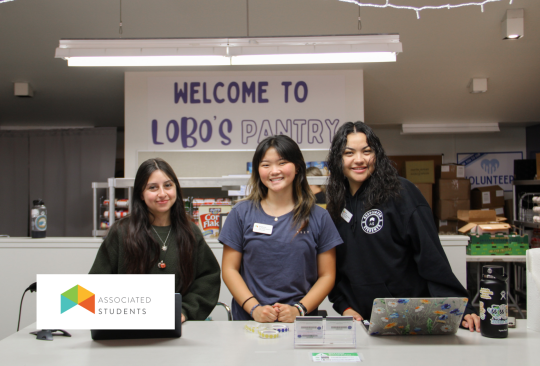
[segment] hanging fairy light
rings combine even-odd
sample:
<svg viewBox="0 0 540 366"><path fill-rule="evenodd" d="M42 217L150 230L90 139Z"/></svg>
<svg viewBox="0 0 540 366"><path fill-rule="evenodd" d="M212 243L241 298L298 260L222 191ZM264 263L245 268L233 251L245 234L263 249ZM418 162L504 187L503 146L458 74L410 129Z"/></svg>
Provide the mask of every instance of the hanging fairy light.
<svg viewBox="0 0 540 366"><path fill-rule="evenodd" d="M338 0L344 2L353 3L359 6L373 7L378 8L390 8L411 10L415 11L418 19L420 18L420 11L429 9L432 10L445 9L449 9L467 6L480 6L482 13L484 10L484 5L488 3L502 1L500 0L487 0L475 2L471 2L455 4L437 5L428 5L419 7L417 6L401 5L397 5L390 3L390 0L386 0L386 4L377 4L365 3L360 0ZM513 0L510 0L509 3L512 4Z"/></svg>

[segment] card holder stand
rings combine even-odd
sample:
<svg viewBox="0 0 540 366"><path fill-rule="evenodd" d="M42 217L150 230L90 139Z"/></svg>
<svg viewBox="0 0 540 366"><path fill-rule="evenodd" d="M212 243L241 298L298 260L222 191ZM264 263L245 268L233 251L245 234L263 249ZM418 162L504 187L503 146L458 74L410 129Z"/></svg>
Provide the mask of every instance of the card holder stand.
<svg viewBox="0 0 540 366"><path fill-rule="evenodd" d="M294 348L356 348L356 324L352 317L329 317L325 318L317 316L306 316L304 317L297 317L295 321L294 342Z"/></svg>

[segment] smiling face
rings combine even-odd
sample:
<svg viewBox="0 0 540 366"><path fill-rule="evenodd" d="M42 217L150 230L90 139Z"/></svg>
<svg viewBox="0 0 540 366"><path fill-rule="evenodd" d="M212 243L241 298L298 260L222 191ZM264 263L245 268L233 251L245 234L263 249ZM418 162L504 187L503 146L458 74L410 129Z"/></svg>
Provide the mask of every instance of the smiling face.
<svg viewBox="0 0 540 366"><path fill-rule="evenodd" d="M369 147L365 133L352 133L347 136L347 142L342 156L343 160L343 172L346 178L348 179L351 190L351 194L354 194L369 177L373 172L375 168L375 152Z"/></svg>
<svg viewBox="0 0 540 366"><path fill-rule="evenodd" d="M142 192L142 199L146 204L150 213L155 217L170 214L170 210L176 201L177 198L176 187L173 181L161 170L155 170L150 176L147 183Z"/></svg>
<svg viewBox="0 0 540 366"><path fill-rule="evenodd" d="M269 192L282 194L284 193L292 195L292 186L296 173L296 168L294 164L280 157L280 156L274 147L270 147L264 155L259 165L258 170L261 182L268 188Z"/></svg>

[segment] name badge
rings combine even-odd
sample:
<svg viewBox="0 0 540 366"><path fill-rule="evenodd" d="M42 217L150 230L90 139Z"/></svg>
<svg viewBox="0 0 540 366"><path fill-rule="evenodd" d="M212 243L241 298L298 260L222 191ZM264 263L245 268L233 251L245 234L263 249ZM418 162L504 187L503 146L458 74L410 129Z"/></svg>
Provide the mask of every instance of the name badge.
<svg viewBox="0 0 540 366"><path fill-rule="evenodd" d="M273 227L272 225L261 224L259 223L255 223L253 228L253 232L265 234L269 235L272 233Z"/></svg>
<svg viewBox="0 0 540 366"><path fill-rule="evenodd" d="M344 208L341 214L341 216L348 224L353 216L353 214L349 212L346 208Z"/></svg>

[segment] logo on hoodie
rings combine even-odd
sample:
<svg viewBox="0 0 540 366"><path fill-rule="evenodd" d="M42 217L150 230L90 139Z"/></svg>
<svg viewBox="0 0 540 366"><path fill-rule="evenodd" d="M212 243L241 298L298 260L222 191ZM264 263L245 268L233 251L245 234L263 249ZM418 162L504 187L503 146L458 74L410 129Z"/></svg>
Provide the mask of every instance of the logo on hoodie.
<svg viewBox="0 0 540 366"><path fill-rule="evenodd" d="M368 234L373 234L381 230L383 226L383 214L380 210L376 209L372 209L364 214L362 217L361 225L364 232Z"/></svg>

